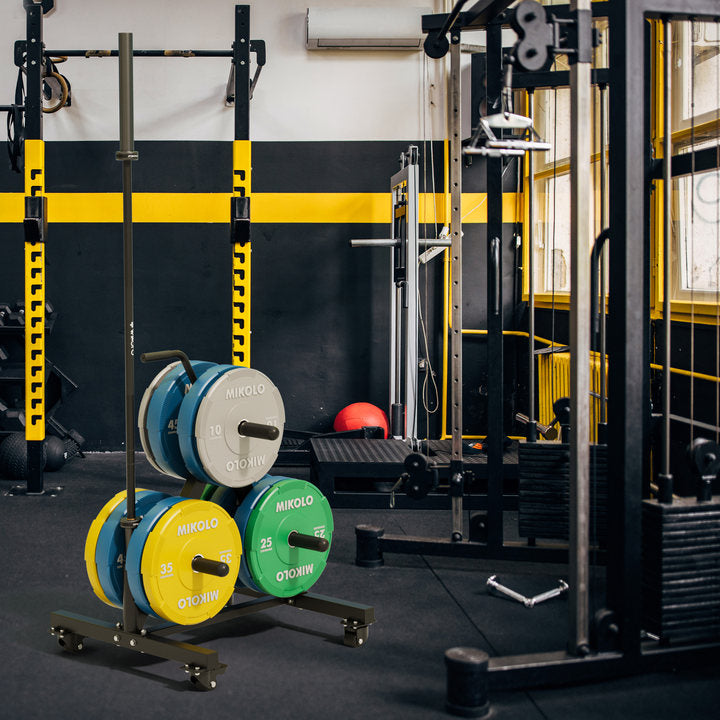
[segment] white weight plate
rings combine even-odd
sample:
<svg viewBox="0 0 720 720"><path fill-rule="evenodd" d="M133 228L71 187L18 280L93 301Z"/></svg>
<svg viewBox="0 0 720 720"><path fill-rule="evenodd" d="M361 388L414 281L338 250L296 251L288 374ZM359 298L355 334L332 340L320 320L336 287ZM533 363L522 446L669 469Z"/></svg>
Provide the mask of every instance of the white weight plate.
<svg viewBox="0 0 720 720"><path fill-rule="evenodd" d="M206 472L217 482L228 487L245 487L263 477L275 462L281 443L285 418L284 405L279 391L269 378L259 371L249 368L237 367L221 375L204 394L197 413L194 429L198 458ZM266 440L239 435L238 426L243 421L272 425L278 428L279 434L276 440Z"/></svg>

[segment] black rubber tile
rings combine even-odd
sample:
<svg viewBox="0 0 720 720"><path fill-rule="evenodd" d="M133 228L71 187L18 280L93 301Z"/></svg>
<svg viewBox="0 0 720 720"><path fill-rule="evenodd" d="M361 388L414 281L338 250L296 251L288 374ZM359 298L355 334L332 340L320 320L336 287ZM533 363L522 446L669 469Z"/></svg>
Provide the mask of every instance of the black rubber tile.
<svg viewBox="0 0 720 720"><path fill-rule="evenodd" d="M448 646L479 638L461 610L449 600L445 589L421 559L412 558L404 565L367 570L354 566L354 528L358 514L336 513L336 550L313 592L374 606L377 619L363 648L344 647L340 620L287 606L173 637L215 648L228 668L213 693L193 693L178 665L85 639L85 650L76 656L61 651L49 633L49 612L64 610L106 620L119 620L119 612L102 604L92 593L85 572L83 554L85 535L94 516L107 500L125 487L124 454L113 452L74 460L55 475L45 474L46 485L64 485L59 496L36 498L0 496L0 521L5 549L0 564L5 581L0 588L0 620L6 629L3 655L12 659L14 673L4 673L0 685L9 717L117 718L130 697L139 699L132 709L133 718L156 718L160 706L166 716L187 717L192 713L221 717L283 718L444 717L444 651ZM177 493L180 483L155 472L139 454L136 467L137 486ZM528 700L522 697L509 703L527 713Z"/></svg>
<svg viewBox="0 0 720 720"><path fill-rule="evenodd" d="M553 599L531 608L496 592L489 594L486 582L489 575L477 570L450 570L438 567L434 572L447 591L475 626L481 630L494 655L507 655L560 650L564 648L567 640L567 601L565 596ZM504 573L496 578L502 584L529 598L558 586L558 577L553 575L525 575Z"/></svg>
<svg viewBox="0 0 720 720"><path fill-rule="evenodd" d="M652 720L659 718L706 718L717 717L720 704L720 669L716 666L674 672L658 673L629 677L581 686L550 690L536 690L529 694L547 720L566 720L570 718L582 718L586 720L613 720L617 719Z"/></svg>
<svg viewBox="0 0 720 720"><path fill-rule="evenodd" d="M448 513L344 510L335 512L335 536L328 566L312 592L374 607L376 619L363 648L344 647L340 619L286 606L172 636L216 650L227 668L212 693L192 692L180 665L86 639L84 651L74 656L61 650L49 633L49 613L64 610L115 622L120 612L101 603L92 593L84 570L83 549L88 526L102 505L125 486L125 454L111 452L74 460L56 474L45 474L46 485L65 486L57 497L29 498L0 495L0 531L4 550L0 557L0 614L6 670L0 680L4 718L116 720L130 714L134 720L193 717L298 719L446 718L444 652L452 646L470 646L501 654L558 649L564 644L566 600L555 600L531 610L509 600L487 595L485 585L491 562L389 555L384 566L370 570L354 566L354 526L363 523L382 524L388 532L435 533L449 522ZM493 719L522 720L630 717L715 717L718 699L717 674L705 669L697 672L647 676L560 690L490 693ZM504 566L499 579L526 594L545 590L558 579L554 568L539 568L523 563L512 572ZM181 482L156 473L138 453L136 468L137 486L177 494ZM9 489L10 482L1 480L0 491Z"/></svg>

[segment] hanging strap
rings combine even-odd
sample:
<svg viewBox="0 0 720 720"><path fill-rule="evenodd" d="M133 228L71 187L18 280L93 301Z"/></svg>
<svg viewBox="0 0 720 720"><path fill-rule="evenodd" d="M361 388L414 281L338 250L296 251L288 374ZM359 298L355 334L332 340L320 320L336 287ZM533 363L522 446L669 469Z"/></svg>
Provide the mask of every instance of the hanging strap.
<svg viewBox="0 0 720 720"><path fill-rule="evenodd" d="M23 72L21 67L18 72L15 95L15 101L12 107L12 110L7 113L7 146L11 170L18 173L23 173L24 121L24 91Z"/></svg>

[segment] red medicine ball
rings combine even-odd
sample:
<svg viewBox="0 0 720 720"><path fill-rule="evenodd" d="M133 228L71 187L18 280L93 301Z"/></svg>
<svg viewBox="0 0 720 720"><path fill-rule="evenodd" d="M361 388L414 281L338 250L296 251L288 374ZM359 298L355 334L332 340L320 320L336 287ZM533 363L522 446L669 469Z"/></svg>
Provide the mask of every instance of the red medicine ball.
<svg viewBox="0 0 720 720"><path fill-rule="evenodd" d="M385 412L376 406L366 402L358 402L349 405L341 410L337 415L333 424L333 429L338 432L366 427L383 427L384 437L387 438L389 430L388 420Z"/></svg>

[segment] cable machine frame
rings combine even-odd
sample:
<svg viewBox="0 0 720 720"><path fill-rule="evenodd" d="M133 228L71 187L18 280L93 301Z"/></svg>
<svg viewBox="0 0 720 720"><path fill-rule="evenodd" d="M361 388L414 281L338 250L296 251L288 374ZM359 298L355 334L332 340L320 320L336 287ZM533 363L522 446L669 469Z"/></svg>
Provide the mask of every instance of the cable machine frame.
<svg viewBox="0 0 720 720"><path fill-rule="evenodd" d="M499 689L579 682L675 667L679 664L700 664L718 659L720 642L703 642L671 647L643 640L641 632L641 512L644 484L649 468L649 227L647 223L652 167L648 155L649 100L646 45L637 38L645 38L646 19L720 21L717 3L712 0L612 0L608 5L610 36L609 76L611 81L609 136L610 156L610 237L631 238L635 241L614 243L609 265L611 312L608 322L608 354L610 358L608 443L614 450L609 455L609 477L608 522L607 607L614 620L599 652L587 655L563 651L490 658L488 686ZM478 3L475 8L492 3Z"/></svg>
<svg viewBox="0 0 720 720"><path fill-rule="evenodd" d="M568 650L489 658L488 685L495 690L588 681L717 660L720 642L708 641L668 647L643 637L641 621L641 508L649 470L650 437L649 430L649 226L647 222L653 167L648 155L649 113L646 19L720 19L715 0L612 0L603 7L609 19L609 69L592 75L593 81L611 85L609 124L610 168L610 237L631 238L635 241L615 243L609 265L611 312L608 320L609 402L607 442L614 449L609 455L607 578L605 622L597 627L590 649L590 617L576 595L572 594ZM487 544L466 542L456 535L464 476L461 441L461 286L455 281L452 288L453 329L451 370L453 451L453 536L449 539L385 536L379 528L358 526L358 555L382 558L382 551L475 557L546 559L540 548L512 548L503 542L502 526L490 521ZM426 40L426 48L439 46L448 29L451 59L450 150L453 278L461 277L461 221L459 44L461 29L487 27L489 97L494 89L499 98L502 56L500 16L511 3L482 0L466 12L424 17L423 30L437 35ZM488 415L495 420L496 439L490 441L488 509L502 507L502 363L492 363ZM571 534L569 546L572 574L583 579L588 557L586 521L587 482L571 503ZM488 354L496 358L502 351L502 317L497 278L502 276L491 241L488 245L488 308L499 307L500 313L488 313ZM502 238L502 160L488 157L488 238ZM589 316L589 296L582 304L570 303L575 317L571 339L574 355L578 357L578 331ZM588 436L588 409L574 406L574 415L583 427L571 437L571 445ZM588 463L581 453L574 461L570 479L575 486ZM576 369L572 384L576 398L579 388L589 390L589 378L578 377ZM572 79L572 71L563 78L538 77L538 86ZM532 86L531 73L526 73L514 87ZM572 2L571 9L589 9L590 3ZM711 163L711 152L705 152L702 160ZM591 77L588 66L586 81L589 89ZM673 169L683 163L673 158ZM584 278L574 277L575 288Z"/></svg>
<svg viewBox="0 0 720 720"><path fill-rule="evenodd" d="M539 560L564 563L573 544L558 542L531 543L504 539L503 524L504 499L503 494L503 364L502 251L503 157L486 157L487 197L487 305L488 309L487 354L496 360L488 365L487 502L486 538L464 539L464 489L472 474L463 463L462 350L462 173L463 157L460 60L462 31L487 27L487 94L489 99L500 99L502 94L503 69L502 26L508 22L503 14L512 2L477 2L469 11L457 13L455 24L450 27L448 48L450 56L449 145L449 179L451 194L451 318L450 329L451 449L449 490L452 518L451 531L447 537L414 537L403 535L385 535L381 528L363 525L356 529L358 541L358 563L370 567L382 564L382 552L409 553L516 560ZM426 48L435 44L452 14L423 16L423 30L428 33ZM586 316L582 308L576 311L578 318ZM598 550L597 557L602 558L605 552ZM579 411L587 419L588 412ZM526 79L532 73L522 73Z"/></svg>

